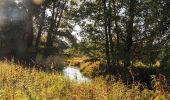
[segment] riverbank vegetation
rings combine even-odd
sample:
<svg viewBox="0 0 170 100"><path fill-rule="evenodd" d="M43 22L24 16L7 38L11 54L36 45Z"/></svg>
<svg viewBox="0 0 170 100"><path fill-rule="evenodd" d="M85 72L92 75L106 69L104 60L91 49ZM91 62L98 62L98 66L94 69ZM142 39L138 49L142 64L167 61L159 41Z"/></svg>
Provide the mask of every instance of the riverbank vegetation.
<svg viewBox="0 0 170 100"><path fill-rule="evenodd" d="M169 99L170 83L170 5L170 0L0 0L0 74L0 99L20 99L24 98L33 99L86 99L97 99L101 100L114 99L127 99L132 100L137 99ZM80 69L81 73L93 81L90 83L80 83L75 81L71 81L65 77L62 72L64 67L70 67Z"/></svg>
<svg viewBox="0 0 170 100"><path fill-rule="evenodd" d="M62 73L50 72L46 72L32 68L31 69L6 61L1 61L0 64L1 65L0 72L0 99L6 100L8 99L19 100L23 99L34 100L49 99L47 100L58 99L63 99L76 100L74 99L83 100L108 100L106 99L113 100L135 100L147 99L154 100L152 99L159 100L165 100L170 97L170 94L162 89L163 87L158 83L154 83L157 81L153 81L154 90L149 90L145 88L145 89L141 91L142 84L141 86L140 82L139 84L135 84L129 87L119 80L119 81L112 80L108 82L106 81L104 77L97 77L92 80L92 82L88 83L78 83L75 81L71 81L62 75Z"/></svg>

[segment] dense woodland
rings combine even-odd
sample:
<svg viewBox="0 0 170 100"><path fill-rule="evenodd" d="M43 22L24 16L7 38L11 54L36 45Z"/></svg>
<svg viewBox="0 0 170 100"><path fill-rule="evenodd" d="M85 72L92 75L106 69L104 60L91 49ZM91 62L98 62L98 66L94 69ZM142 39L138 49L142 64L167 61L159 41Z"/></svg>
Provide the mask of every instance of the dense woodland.
<svg viewBox="0 0 170 100"><path fill-rule="evenodd" d="M53 71L57 73L65 66L79 66L82 72L87 76L91 78L102 77L109 83L114 80L116 82L121 80L123 84L126 84L129 88L135 84L143 84L140 87L140 91L147 89L151 90L155 90L153 84L153 80L158 82L161 87L164 91L169 91L170 79L169 70L170 72L170 0L0 0L0 57L2 61L7 60L32 68L34 67L38 70L42 70L45 72Z"/></svg>

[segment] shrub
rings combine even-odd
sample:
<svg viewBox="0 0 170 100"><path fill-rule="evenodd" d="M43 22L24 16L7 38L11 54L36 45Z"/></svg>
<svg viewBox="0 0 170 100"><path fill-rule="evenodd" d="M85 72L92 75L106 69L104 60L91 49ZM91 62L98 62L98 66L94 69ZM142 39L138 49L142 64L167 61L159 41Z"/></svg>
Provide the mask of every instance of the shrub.
<svg viewBox="0 0 170 100"><path fill-rule="evenodd" d="M50 56L47 58L43 58L43 56L39 54L38 56L37 54L36 60L37 61L35 61L37 65L42 67L43 69L52 70L62 70L65 65L65 63L63 62L65 62L63 57L61 56Z"/></svg>

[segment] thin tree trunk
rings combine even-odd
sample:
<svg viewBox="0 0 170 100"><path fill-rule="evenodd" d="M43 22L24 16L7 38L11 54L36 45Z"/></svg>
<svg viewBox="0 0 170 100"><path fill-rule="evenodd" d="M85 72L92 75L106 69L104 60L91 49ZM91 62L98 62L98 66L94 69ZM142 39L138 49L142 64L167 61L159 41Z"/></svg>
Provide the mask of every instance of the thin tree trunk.
<svg viewBox="0 0 170 100"><path fill-rule="evenodd" d="M110 56L109 49L110 51L109 46L109 42L108 33L107 28L108 30L107 24L108 20L107 22L107 13L106 0L103 0L103 5L104 9L103 7L104 11L104 22L105 36L105 51L106 55L107 65L106 71L108 72L109 71L110 63Z"/></svg>
<svg viewBox="0 0 170 100"><path fill-rule="evenodd" d="M55 34L51 34L54 33L54 28L56 32L57 29L58 30L61 20L63 14L63 10L64 10L63 8L60 12L58 8L55 15L55 10L54 12L55 8L54 7L53 12L52 17L53 15L52 19L53 19L50 25L51 26L49 30L46 44L45 51L45 56L48 56L50 54L48 53L50 49L52 49L54 38L55 40ZM64 9L67 2L67 0L66 0L63 5L63 7ZM53 6L55 6L54 4ZM57 26L56 24L57 22ZM60 3L59 4L60 6Z"/></svg>
<svg viewBox="0 0 170 100"><path fill-rule="evenodd" d="M56 33L57 32L60 25L60 24L63 14L64 9L63 10L60 11L60 14L58 10L58 12L56 16L55 23L57 23L55 29ZM66 8L65 7L65 6L67 2L67 0L66 0L63 6L63 8ZM55 34L52 39L54 42L55 36L56 34ZM58 22L57 19L58 18ZM59 16L60 17L58 17L58 16Z"/></svg>
<svg viewBox="0 0 170 100"><path fill-rule="evenodd" d="M126 26L127 30L126 28L127 33L126 42L127 42L125 51L126 53L125 62L124 66L126 67L130 67L131 65L131 58L132 54L131 56L132 51L131 51L133 43L132 37L133 31L134 16L134 11L135 7L133 6L135 6L134 2L136 2L134 0L130 0L129 3L129 7L128 11L129 15L129 19L127 23L127 28Z"/></svg>
<svg viewBox="0 0 170 100"><path fill-rule="evenodd" d="M119 63L119 59L120 61L119 56L119 48L120 42L119 44L120 40L120 35L118 23L117 16L117 12L116 7L115 0L112 0L113 4L114 16L114 20L115 24L114 22L115 26L115 31L117 36L116 43L116 58L115 56L116 60L116 66L120 67L118 66L120 66Z"/></svg>
<svg viewBox="0 0 170 100"><path fill-rule="evenodd" d="M37 36L35 45L36 53L38 52L40 42L41 36L41 34L43 30L44 23L45 15L46 7L46 3L43 4L45 4L43 8L42 17L40 23L40 25L38 31L38 35Z"/></svg>
<svg viewBox="0 0 170 100"><path fill-rule="evenodd" d="M112 68L109 68L112 74L113 72L114 74L115 68L114 69L115 66L115 62L114 57L115 59L114 55L114 51L113 47L114 47L112 36L111 29L111 22L112 22L111 18L112 14L111 7L111 1L109 0L109 5L108 18L108 33L110 46L110 50L112 57L111 55L111 60L112 66L109 66Z"/></svg>
<svg viewBox="0 0 170 100"><path fill-rule="evenodd" d="M47 37L47 41L45 45L45 47L44 56L47 57L48 56L50 51L51 51L53 43L52 45L52 33L54 28L55 14L55 7L56 3L54 0L53 5L52 16L50 24L50 26Z"/></svg>

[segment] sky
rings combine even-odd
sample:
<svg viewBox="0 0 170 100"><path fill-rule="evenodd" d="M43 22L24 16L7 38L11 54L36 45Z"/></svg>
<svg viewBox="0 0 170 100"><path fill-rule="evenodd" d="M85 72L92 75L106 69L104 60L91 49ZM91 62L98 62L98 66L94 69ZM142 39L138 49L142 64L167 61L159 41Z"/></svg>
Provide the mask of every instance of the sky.
<svg viewBox="0 0 170 100"><path fill-rule="evenodd" d="M75 25L74 28L73 33L72 31L72 35L74 35L77 39L77 40L79 43L82 39L83 38L78 35L81 31L81 27L79 25Z"/></svg>

